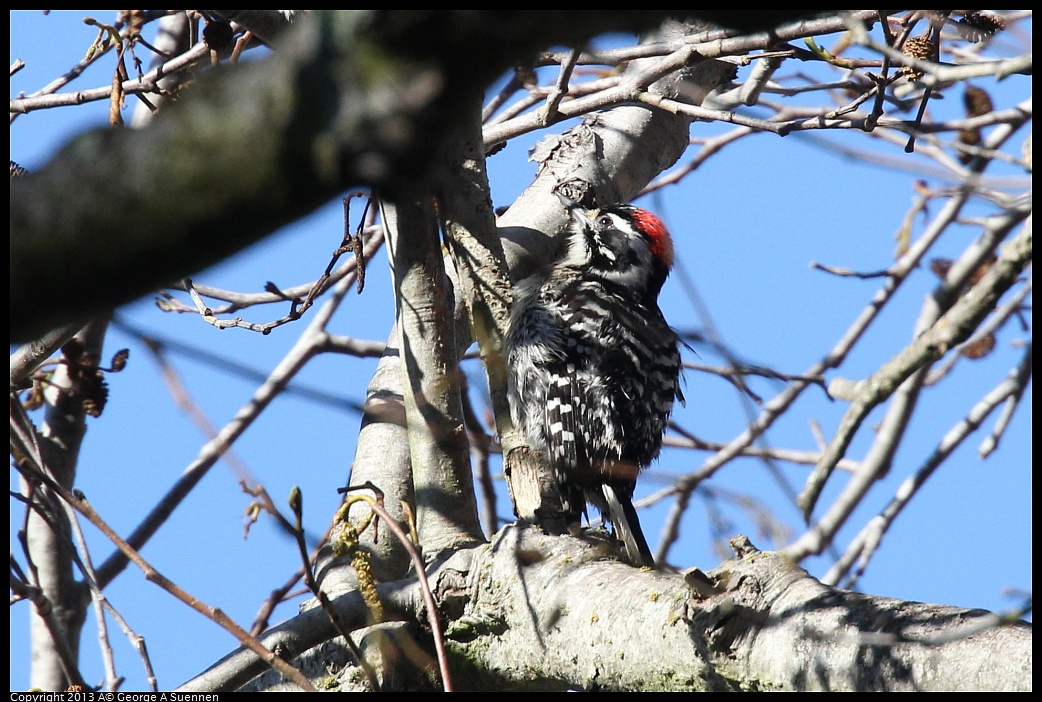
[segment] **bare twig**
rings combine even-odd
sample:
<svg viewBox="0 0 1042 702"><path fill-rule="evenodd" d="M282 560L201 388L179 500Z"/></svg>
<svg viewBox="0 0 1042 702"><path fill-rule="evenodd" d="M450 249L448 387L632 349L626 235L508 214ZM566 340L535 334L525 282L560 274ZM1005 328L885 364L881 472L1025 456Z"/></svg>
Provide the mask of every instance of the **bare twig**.
<svg viewBox="0 0 1042 702"><path fill-rule="evenodd" d="M253 651L273 668L306 691L316 691L302 674L265 647L255 638L239 626L218 608L203 604L201 600L195 597L164 576L141 557L140 553L115 533L93 508L81 494L72 493L54 481L37 467L35 476L86 518L117 546L122 554L141 569L147 580L154 583L192 608L211 619L231 633L243 645Z"/></svg>
<svg viewBox="0 0 1042 702"><path fill-rule="evenodd" d="M110 86L65 93L46 92L50 86L36 94L10 101L10 113L15 114L23 114L36 110L75 105L87 102L109 99L114 89ZM204 43L198 43L184 54L164 63L142 77L122 82L120 88L124 94L136 94L158 91L159 81L170 74L180 71L208 58L209 52Z"/></svg>
<svg viewBox="0 0 1042 702"><path fill-rule="evenodd" d="M337 284L331 296L322 306L298 341L253 396L249 402L240 409L232 420L219 431L216 437L203 446L196 458L182 473L180 478L126 540L135 549L146 543L197 483L235 441L282 391L324 342L324 327L348 291L353 280L349 275ZM124 553L118 552L105 561L98 570L99 581L104 586L126 567L128 561Z"/></svg>
<svg viewBox="0 0 1042 702"><path fill-rule="evenodd" d="M847 588L853 587L880 545L883 537L896 518L910 502L922 486L949 455L985 421L992 411L1001 404L1017 397L1025 390L1032 365L1030 344L1022 356L1021 363L1001 382L984 396L969 412L966 417L948 431L935 449L918 470L902 483L889 503L878 516L871 520L852 541L843 555L830 569L822 579L825 583L835 585L850 571L856 559L857 569L843 585Z"/></svg>
<svg viewBox="0 0 1042 702"><path fill-rule="evenodd" d="M365 228L363 234L365 241L361 248L362 256L353 256L335 270L331 269L343 253L354 252L356 248L355 239L337 248L324 274L315 281L280 290L270 282L263 293L246 293L224 290L200 284L191 279L184 279L181 286L191 297L195 307L188 307L168 294L156 299L157 306L165 312L197 313L208 323L220 329L236 327L267 334L277 327L298 320L315 298L325 292L346 276L357 281L363 269L359 269L358 263L371 258L383 244L382 228L371 225ZM250 323L241 318L223 319L219 316L257 305L278 303L289 302L291 306L290 312L282 317L265 323ZM224 301L229 304L216 307L206 304L202 296Z"/></svg>
<svg viewBox="0 0 1042 702"><path fill-rule="evenodd" d="M292 525L275 509L274 514L279 521L289 528L294 537L302 563L302 575L305 583L329 618L332 625L350 650L369 681L372 691L379 692L381 688L376 672L364 657L327 596L321 589L315 578L314 570L315 556L309 555L303 525L303 495L298 486L294 486L290 495L289 502L295 518ZM357 544L357 533L354 543ZM359 573L360 581L363 574ZM347 504L340 509L346 509Z"/></svg>
<svg viewBox="0 0 1042 702"><path fill-rule="evenodd" d="M444 646L442 630L438 620L436 603L434 599L426 573L425 565L419 553L408 536L379 503L371 504L371 507L391 530L409 553L418 580L426 611L428 622L431 627L442 679L444 692L453 692L453 685Z"/></svg>
<svg viewBox="0 0 1042 702"><path fill-rule="evenodd" d="M986 341L989 337L994 338L994 334L1011 318L1019 314L1023 308L1027 296L1031 294L1033 287L1032 282L1029 278L1022 287L1002 305L976 330L971 338L959 345L957 349L958 353L952 354L946 363L937 365L928 375L924 381L924 385L933 385L947 376L960 360L966 356L974 345Z"/></svg>
<svg viewBox="0 0 1042 702"><path fill-rule="evenodd" d="M1010 420L1026 390L1032 374L1032 344L1028 342L1022 362L1013 373L1014 388L1005 402L992 430L979 447L978 452L981 458L987 458L998 446L999 440L1007 427Z"/></svg>
<svg viewBox="0 0 1042 702"><path fill-rule="evenodd" d="M569 83L572 72L581 52L577 49L573 49L562 63L557 81L547 98L546 103L540 112L540 119L544 127L554 121L559 106L562 100L569 92Z"/></svg>
<svg viewBox="0 0 1042 702"><path fill-rule="evenodd" d="M108 632L104 612L107 610L123 631L132 647L136 649L141 660L150 689L154 692L158 691L158 683L146 645L144 638L135 632L120 612L107 599L99 586L85 538L78 522L71 513L72 509L67 503L65 507L70 511L69 521L76 539L78 552L81 556L76 556L76 560L81 569L89 586L94 607L99 643L106 672L106 689L115 692L121 679L116 676L115 662L108 638Z"/></svg>
<svg viewBox="0 0 1042 702"><path fill-rule="evenodd" d="M52 356L79 331L79 326L63 326L49 332L37 340L24 344L11 354L10 363L10 383L12 389L23 389L25 385L24 381L38 368Z"/></svg>
<svg viewBox="0 0 1042 702"><path fill-rule="evenodd" d="M806 514L812 509L825 478L845 451L855 431L870 410L886 398L910 375L941 356L968 336L996 305L999 298L1014 282L1031 260L1031 226L1022 227L1018 235L1003 248L998 260L983 278L928 330L919 336L865 381L844 417L837 432L801 494L800 505ZM823 528L817 526L787 550L791 555L802 554Z"/></svg>

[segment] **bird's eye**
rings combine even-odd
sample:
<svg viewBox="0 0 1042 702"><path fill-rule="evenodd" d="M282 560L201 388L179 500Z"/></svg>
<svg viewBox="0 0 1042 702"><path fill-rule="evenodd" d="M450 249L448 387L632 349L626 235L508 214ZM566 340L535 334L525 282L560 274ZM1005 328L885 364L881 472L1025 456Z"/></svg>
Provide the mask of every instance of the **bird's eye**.
<svg viewBox="0 0 1042 702"><path fill-rule="evenodd" d="M598 226L607 228L613 225L613 221L609 215L601 215L597 220Z"/></svg>

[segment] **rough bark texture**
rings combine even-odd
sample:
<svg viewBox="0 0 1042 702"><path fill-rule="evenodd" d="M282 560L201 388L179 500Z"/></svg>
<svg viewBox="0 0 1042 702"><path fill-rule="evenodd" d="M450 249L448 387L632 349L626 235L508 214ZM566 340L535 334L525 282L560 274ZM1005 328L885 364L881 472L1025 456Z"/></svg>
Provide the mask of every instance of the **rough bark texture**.
<svg viewBox="0 0 1042 702"><path fill-rule="evenodd" d="M685 575L633 568L604 540L603 532L588 531L582 539L546 535L531 527L507 526L491 542L431 566L428 573L439 601L456 689L490 690L795 691L1025 691L1031 689L1031 625L1021 621L1001 623L990 613L851 593L824 585L779 553L760 552L746 542L737 556L705 576L696 571ZM316 609L262 637L266 644L293 656L308 639L317 643L330 628ZM185 686L184 690L221 689L267 667L241 651ZM419 613L414 580L381 585L381 593L395 617ZM321 668L313 682L328 689L346 681L349 687L357 685L357 670L347 667ZM364 606L357 596L344 596L335 602L345 622L364 621ZM332 661L328 647L307 656Z"/></svg>

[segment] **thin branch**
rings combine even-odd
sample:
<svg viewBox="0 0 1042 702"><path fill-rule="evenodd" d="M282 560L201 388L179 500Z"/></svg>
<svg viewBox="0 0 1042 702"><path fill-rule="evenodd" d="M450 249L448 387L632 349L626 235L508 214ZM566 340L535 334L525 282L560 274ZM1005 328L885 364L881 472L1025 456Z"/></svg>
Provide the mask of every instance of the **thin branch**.
<svg viewBox="0 0 1042 702"><path fill-rule="evenodd" d="M844 584L844 588L852 588L868 566L870 560L879 547L885 534L896 519L935 471L956 448L977 429L999 405L1017 396L1024 391L1032 367L1031 348L1029 344L1020 363L1009 375L975 404L966 416L946 433L934 450L917 471L902 483L889 503L876 517L872 519L852 541L843 555L829 570L821 581L835 586L850 570L856 561L857 569Z"/></svg>
<svg viewBox="0 0 1042 702"><path fill-rule="evenodd" d="M928 386L938 383L951 372L959 361L969 355L974 347L990 341L989 349L993 347L995 334L1009 319L1016 316L1023 310L1025 298L1032 293L1033 286L1030 278L1023 286L992 314L968 340L959 345L957 349L958 353L952 354L949 360L943 364L939 364L929 373L924 382Z"/></svg>
<svg viewBox="0 0 1042 702"><path fill-rule="evenodd" d="M867 279L884 278L890 276L890 271L887 269L877 271L865 272L855 271L849 268L826 265L811 261L808 266L816 270L820 270L839 277L852 277L862 279Z"/></svg>
<svg viewBox="0 0 1042 702"><path fill-rule="evenodd" d="M184 343L172 337L153 334L131 324L121 317L116 317L112 323L113 327L138 340L148 348L166 351L195 361L234 377L260 383L265 382L270 375L269 371L248 365L238 359L221 355L196 346ZM336 353L361 358L379 358L387 346L382 342L356 339L342 335L327 334L316 342L316 351L322 353ZM313 403L356 414L362 411L362 403L316 386L291 381L284 389L284 394L299 397Z"/></svg>
<svg viewBox="0 0 1042 702"><path fill-rule="evenodd" d="M69 325L56 328L38 339L20 346L10 357L10 381L11 389L24 389L25 385L24 381L37 369L51 357L81 329L76 325Z"/></svg>
<svg viewBox="0 0 1042 702"><path fill-rule="evenodd" d="M425 607L428 622L431 628L443 684L443 690L448 693L454 690L444 646L442 628L438 620L438 609L427 576L425 564L418 551L409 537L385 509L378 503L370 506L383 519L386 526L392 531L408 552L419 584L419 588Z"/></svg>
<svg viewBox="0 0 1042 702"><path fill-rule="evenodd" d="M981 458L987 458L998 446L999 440L1018 406L1026 390L1032 374L1032 344L1028 342L1022 363L1018 366L1013 376L1015 387L1006 400L1002 410L992 430L979 447L978 452Z"/></svg>
<svg viewBox="0 0 1042 702"><path fill-rule="evenodd" d="M46 92L50 85L38 94L10 100L10 113L15 114L23 114L37 110L76 105L88 102L110 99L113 91L112 85L102 87L66 93ZM129 95L160 91L159 82L164 78L208 59L209 51L205 43L200 42L183 54L168 61L139 78L124 81L119 85L122 92Z"/></svg>
<svg viewBox="0 0 1042 702"><path fill-rule="evenodd" d="M81 493L75 494L67 490L37 468L36 477L53 490L111 540L125 557L139 567L149 581L154 583L193 609L208 617L231 633L242 645L250 649L276 670L306 691L316 691L307 679L297 670L284 661L239 626L218 608L206 605L163 575L144 559L105 522Z"/></svg>
<svg viewBox="0 0 1042 702"><path fill-rule="evenodd" d="M819 536L828 533L844 521L857 498L857 489L866 491L874 476L885 474L898 441L884 442L891 432L903 429L914 406L919 383L924 379L920 370L942 356L947 348L930 350L918 365L907 366L895 384L885 384L875 389L884 393L867 404L853 403L844 417L832 443L809 478L800 496L800 506L807 520L834 462L845 450L867 412L901 386L901 391L884 418L883 426L863 466L863 475L844 491L846 507L841 508L838 502L828 513L833 527L817 532ZM1008 211L991 219L980 242L970 247L948 274L940 289L926 301L916 328L917 337L913 347L926 338L926 330L936 331L942 314L958 292L999 242L1007 236L1011 229L1026 218L1030 211L1027 207ZM943 231L961 209L968 194L964 187L954 195L916 243L908 248L906 256L914 251L920 256L925 253L925 246ZM990 145L1000 145L1013 134L1019 125L1011 123L993 132L988 139ZM971 174L976 175L987 165L986 161L976 160L970 163ZM1029 217L1021 235L1027 235L1029 251L1031 226ZM973 330L968 328L961 340L951 336L952 343L961 343ZM872 377L881 381L886 376L881 369ZM862 399L874 393L861 390L858 394ZM1015 281L1009 280L1002 292ZM991 310L979 310L981 316ZM989 304L996 305L997 298ZM979 324L983 316L974 325Z"/></svg>
<svg viewBox="0 0 1042 702"><path fill-rule="evenodd" d="M820 452L772 447L748 446L740 451L738 456L745 457L766 458L801 465L815 465L820 459ZM679 437L668 435L664 437L663 445L678 448L684 448L716 452L724 449L727 444L702 440L685 432L683 437ZM844 458L837 465L837 469L849 472L855 472L860 464L856 461ZM656 501L675 493L673 488L656 493ZM675 424L670 425L676 428Z"/></svg>
<svg viewBox="0 0 1042 702"><path fill-rule="evenodd" d="M938 358L969 336L989 312L994 309L999 299L1014 283L1031 260L1032 245L1031 226L1027 223L1010 243L1002 247L1002 252L994 266L929 329L914 340L861 385L857 396L844 416L837 431L802 493L800 503L806 514L812 506L824 480L846 450L855 431L871 409L888 397L910 375ZM802 557L811 541L816 541L824 528L819 524L786 550L791 556Z"/></svg>
<svg viewBox="0 0 1042 702"><path fill-rule="evenodd" d="M762 92L783 62L782 58L774 56L769 58L759 58L751 74L739 90L738 101L747 106L752 106L757 103Z"/></svg>
<svg viewBox="0 0 1042 702"><path fill-rule="evenodd" d="M749 117L736 112L707 109L696 105L692 105L669 99L646 92L640 92L635 95L636 99L642 102L668 111L675 114L682 114L695 119L707 121L717 121L735 124L781 135L784 127L770 121Z"/></svg>
<svg viewBox="0 0 1042 702"><path fill-rule="evenodd" d="M527 80L535 80L530 71L520 68L516 68L511 78L503 87L498 94L495 95L482 110L482 123L488 122L504 104L508 101L511 96L519 91L524 87Z"/></svg>
<svg viewBox="0 0 1042 702"><path fill-rule="evenodd" d="M349 276L341 280L293 347L253 395L250 401L239 410L230 422L219 431L216 437L203 446L195 459L182 473L179 479L126 540L134 549L140 549L209 470L273 400L282 392L292 379L317 352L324 339L323 329L349 290L353 279ZM108 558L98 570L99 582L103 587L113 580L126 566L128 561L124 553L118 552Z"/></svg>
<svg viewBox="0 0 1042 702"><path fill-rule="evenodd" d="M486 129L509 122L542 103L553 91L553 87L539 86L533 86L528 88L526 96L519 99L483 123ZM597 94L616 87L621 83L621 77L615 75L583 82L570 84L568 93L573 99ZM486 149L491 148L486 140Z"/></svg>
<svg viewBox="0 0 1042 702"><path fill-rule="evenodd" d="M484 432L484 427L474 410L470 394L466 393L463 397L464 418L469 431L473 457L472 461L475 480L480 487L479 499L485 535L488 539L499 529L500 523L497 507L497 498L494 481L490 465L490 456L493 452L493 439Z"/></svg>
<svg viewBox="0 0 1042 702"><path fill-rule="evenodd" d="M115 663L108 637L108 632L104 612L108 611L122 630L133 648L137 651L143 665L145 677L152 692L158 692L158 683L150 657L143 637L135 632L120 612L108 600L99 586L86 541L78 520L74 518L71 507L66 503L62 504L69 513L69 521L76 539L78 551L83 556L75 558L83 573L90 590L95 610L95 616L99 642L106 672L106 688L113 693L117 690L120 679L116 677Z"/></svg>
<svg viewBox="0 0 1042 702"><path fill-rule="evenodd" d="M1029 54L1007 59L991 60L957 66L937 63L911 57L892 47L880 44L871 38L859 21L849 21L846 28L851 32L853 42L882 54L898 65L906 66L926 74L918 80L927 88L939 88L948 83L965 81L969 79L987 76L993 76L999 79L1015 74L1031 75L1033 57Z"/></svg>
<svg viewBox="0 0 1042 702"><path fill-rule="evenodd" d="M323 293L346 276L357 276L357 261L353 256L335 270L327 270L328 276L314 281L286 288L252 293L225 290L202 284L193 279L183 279L181 287L193 296L194 307L189 307L167 294L156 300L157 306L163 311L200 314L204 317L224 315L258 305L292 302L307 295ZM364 239L363 258L368 261L383 246L383 231L381 226L369 225L363 232ZM222 306L214 306L203 301L201 296L229 303ZM282 319L258 325L260 330L275 328ZM206 320L218 327L214 322L228 322L224 320ZM224 326L235 326L228 323Z"/></svg>
<svg viewBox="0 0 1042 702"><path fill-rule="evenodd" d="M288 501L295 517L294 523L290 524L272 504L270 510L277 521L291 532L297 545L302 564L301 573L306 586L312 593L328 616L331 624L353 654L358 665L363 671L373 692L380 692L381 688L377 674L373 667L365 658L351 637L348 628L344 624L335 608L315 578L314 565L319 552L309 555L303 523L303 495L298 486L293 487ZM361 584L363 575L363 567L356 566L356 574ZM328 538L336 527L334 518L334 525L327 533ZM346 502L340 509L345 511L350 506ZM271 504L270 498L264 490L265 499ZM372 585L371 572L366 574L370 580L368 584ZM354 540L357 549L357 533ZM362 555L363 559L368 559L368 555ZM368 501L372 508L374 501ZM334 554L338 553L334 545ZM357 550L355 556L361 555ZM337 517L342 513L338 510Z"/></svg>
<svg viewBox="0 0 1042 702"><path fill-rule="evenodd" d="M740 127L717 137L709 138L693 142L701 144L701 148L696 156L683 166L661 176L645 187L640 194L640 196L646 195L668 185L676 184L686 176L697 169L710 157L728 145L735 142L744 137L757 132L747 127Z"/></svg>
<svg viewBox="0 0 1042 702"><path fill-rule="evenodd" d="M572 72L578 60L580 53L579 49L572 49L561 65L557 81L547 97L546 103L540 111L540 119L544 127L555 120L561 100L569 93L569 83Z"/></svg>

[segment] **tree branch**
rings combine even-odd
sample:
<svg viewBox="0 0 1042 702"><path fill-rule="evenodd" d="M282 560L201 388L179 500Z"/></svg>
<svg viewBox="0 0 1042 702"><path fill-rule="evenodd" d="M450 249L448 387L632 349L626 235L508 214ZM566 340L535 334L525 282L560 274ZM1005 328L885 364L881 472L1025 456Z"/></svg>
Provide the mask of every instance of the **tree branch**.
<svg viewBox="0 0 1042 702"><path fill-rule="evenodd" d="M435 217L421 205L383 203L380 210L388 232L388 249L392 257L397 314L396 326L399 333L404 375L404 402L411 460L417 523L420 542L429 553L483 540L478 517L469 460L469 446L463 422L456 337L454 333L454 294L446 277Z"/></svg>
<svg viewBox="0 0 1042 702"><path fill-rule="evenodd" d="M1002 247L1002 252L995 264L962 298L929 329L918 337L892 359L859 385L859 390L843 418L834 438L823 454L801 495L800 504L805 513L812 509L825 479L845 452L855 430L873 408L892 394L896 388L915 372L938 359L969 336L997 304L999 299L1015 282L1032 258L1032 229L1029 219L1014 239ZM806 538L811 538L812 530L806 536L787 550L793 554L801 553Z"/></svg>
<svg viewBox="0 0 1042 702"><path fill-rule="evenodd" d="M850 593L825 586L779 553L759 552L745 542L743 556L726 562L702 578L635 569L605 557L604 547L574 539L547 537L530 528L508 527L501 532L472 568L468 609L450 632L458 663L467 663L469 675L456 673L457 685L473 689L687 690L692 691L751 689L794 690L881 690L1030 689L1031 625L1023 622L982 630L965 639L946 635L954 625L986 613Z"/></svg>
<svg viewBox="0 0 1042 702"><path fill-rule="evenodd" d="M11 185L11 339L20 342L60 325L83 320L213 264L309 212L354 185L374 186L387 195L420 193L429 185L436 152L455 116L459 97L478 91L533 52L556 43L579 44L604 31L653 27L667 15L666 11L603 11L593 12L359 11L319 12L290 28L275 57L201 75L189 96L139 132L92 132L80 137L47 167ZM150 226L145 232L128 225L128 217L148 214ZM482 52L482 62L471 60L474 50ZM752 20L766 29L767 17Z"/></svg>

